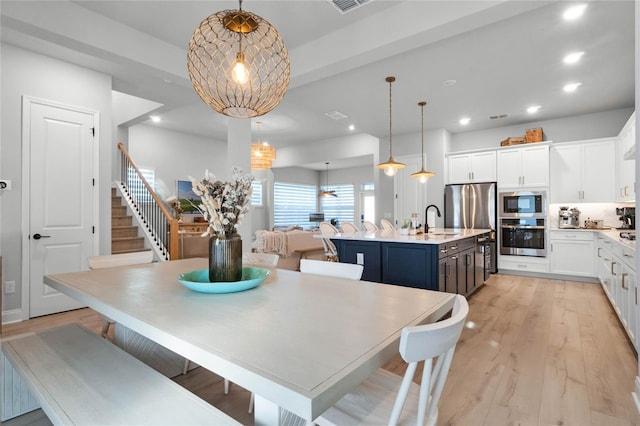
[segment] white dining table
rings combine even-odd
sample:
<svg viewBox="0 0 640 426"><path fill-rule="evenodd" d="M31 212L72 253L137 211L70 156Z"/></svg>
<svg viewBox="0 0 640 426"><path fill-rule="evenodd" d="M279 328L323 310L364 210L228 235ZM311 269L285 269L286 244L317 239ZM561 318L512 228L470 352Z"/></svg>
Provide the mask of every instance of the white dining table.
<svg viewBox="0 0 640 426"><path fill-rule="evenodd" d="M194 292L180 284L176 277L181 273L207 268L207 259L190 259L44 276L47 285L85 304L100 313L211 371L255 393L255 419L257 425L281 424L284 408L309 423L398 352L399 337L404 327L437 321L451 309L454 295L447 293L273 269L270 276L256 288L237 293L211 294Z"/></svg>

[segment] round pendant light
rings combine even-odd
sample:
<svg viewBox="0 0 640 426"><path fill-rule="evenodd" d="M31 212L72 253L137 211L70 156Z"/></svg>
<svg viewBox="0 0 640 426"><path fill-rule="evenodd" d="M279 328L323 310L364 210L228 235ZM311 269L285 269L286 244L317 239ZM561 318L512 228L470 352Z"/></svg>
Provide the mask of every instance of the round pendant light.
<svg viewBox="0 0 640 426"><path fill-rule="evenodd" d="M417 172L411 174L411 177L418 179L422 183L426 183L429 178L436 175L434 174L436 173L425 170L424 163L424 157L425 159L424 150L424 106L427 104L424 100L418 103L421 109L421 123L422 145L422 153L421 155L422 165L421 169Z"/></svg>
<svg viewBox="0 0 640 426"><path fill-rule="evenodd" d="M267 21L253 13L242 10L242 0L238 10L226 10L212 14L201 22L190 40L187 58L188 71L193 87L202 100L214 110L228 116L236 118L248 118L264 115L276 107L282 100L287 90L290 78L290 66L288 53L284 43L276 29Z"/></svg>
<svg viewBox="0 0 640 426"><path fill-rule="evenodd" d="M385 81L389 83L389 158L386 162L382 163L376 165L377 168L382 169L387 176L394 176L398 170L405 167L405 164L397 162L393 159L392 152L392 84L395 80L395 77L391 76L390 77L386 77Z"/></svg>

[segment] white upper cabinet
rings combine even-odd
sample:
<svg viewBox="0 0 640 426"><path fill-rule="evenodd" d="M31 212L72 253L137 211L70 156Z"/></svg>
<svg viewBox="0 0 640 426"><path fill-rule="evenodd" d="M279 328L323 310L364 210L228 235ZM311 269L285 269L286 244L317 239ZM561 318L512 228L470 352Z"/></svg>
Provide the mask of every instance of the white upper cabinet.
<svg viewBox="0 0 640 426"><path fill-rule="evenodd" d="M549 184L549 145L527 146L517 148L500 150L497 151L497 176L498 188L503 189L529 187L547 187Z"/></svg>
<svg viewBox="0 0 640 426"><path fill-rule="evenodd" d="M496 181L496 150L486 151L474 153L455 154L448 156L448 183L490 182Z"/></svg>
<svg viewBox="0 0 640 426"><path fill-rule="evenodd" d="M616 192L616 201L625 202L631 201L636 199L635 158L631 159L627 159L630 153L634 153L633 157L635 157L635 112L633 113L619 134L617 143L616 164L617 177Z"/></svg>
<svg viewBox="0 0 640 426"><path fill-rule="evenodd" d="M550 183L551 203L590 202L613 202L615 198L615 167L616 139L603 139L602 140L573 143L563 143L555 145L551 148L551 179Z"/></svg>

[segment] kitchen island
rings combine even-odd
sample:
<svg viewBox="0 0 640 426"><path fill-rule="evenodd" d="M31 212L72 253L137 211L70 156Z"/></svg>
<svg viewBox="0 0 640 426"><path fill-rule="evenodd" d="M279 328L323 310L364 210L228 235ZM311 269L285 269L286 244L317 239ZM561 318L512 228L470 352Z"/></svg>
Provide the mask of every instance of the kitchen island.
<svg viewBox="0 0 640 426"><path fill-rule="evenodd" d="M364 265L363 280L469 295L484 283L484 253L480 242L488 236L490 229L452 229L434 228L428 234L402 235L398 230L381 230L374 232L341 233L330 237L336 246L340 262L360 264Z"/></svg>

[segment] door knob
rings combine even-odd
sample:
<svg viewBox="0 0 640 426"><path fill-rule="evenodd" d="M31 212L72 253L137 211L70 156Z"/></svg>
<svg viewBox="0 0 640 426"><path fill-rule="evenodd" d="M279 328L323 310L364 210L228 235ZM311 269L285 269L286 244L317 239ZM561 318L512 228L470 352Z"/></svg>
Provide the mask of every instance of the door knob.
<svg viewBox="0 0 640 426"><path fill-rule="evenodd" d="M42 238L49 238L52 236L48 235L42 235L38 233L37 233L33 235L33 239L38 240Z"/></svg>

